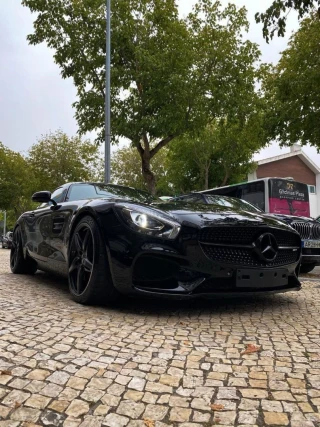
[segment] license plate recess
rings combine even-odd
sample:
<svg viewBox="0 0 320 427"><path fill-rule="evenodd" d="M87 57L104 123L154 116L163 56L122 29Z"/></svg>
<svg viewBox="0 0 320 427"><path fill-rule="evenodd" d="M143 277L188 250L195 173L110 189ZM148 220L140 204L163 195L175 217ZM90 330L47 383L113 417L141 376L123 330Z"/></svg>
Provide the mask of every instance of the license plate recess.
<svg viewBox="0 0 320 427"><path fill-rule="evenodd" d="M272 288L284 286L288 284L288 273L286 269L266 270L238 269L236 277L236 287L241 288Z"/></svg>

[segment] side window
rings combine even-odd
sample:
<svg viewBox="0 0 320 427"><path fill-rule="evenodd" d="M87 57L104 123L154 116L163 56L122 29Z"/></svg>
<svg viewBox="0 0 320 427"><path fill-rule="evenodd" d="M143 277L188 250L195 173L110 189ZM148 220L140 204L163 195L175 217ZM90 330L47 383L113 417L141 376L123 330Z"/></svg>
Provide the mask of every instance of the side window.
<svg viewBox="0 0 320 427"><path fill-rule="evenodd" d="M51 199L55 200L56 203L60 203L63 202L65 197L66 191L67 190L62 187L58 187L51 195ZM47 207L52 205L52 202L48 202L50 203L43 203L39 205L36 209L39 209Z"/></svg>
<svg viewBox="0 0 320 427"><path fill-rule="evenodd" d="M242 187L242 194L241 199L242 199L250 203L264 211L265 209L265 190L264 181L257 181L259 182L255 182L249 183L247 184Z"/></svg>
<svg viewBox="0 0 320 427"><path fill-rule="evenodd" d="M56 203L60 203L64 201L65 194L66 190L62 187L60 187L54 191L51 196L51 199L55 200Z"/></svg>
<svg viewBox="0 0 320 427"><path fill-rule="evenodd" d="M316 194L316 187L313 185L308 185L310 195L311 194Z"/></svg>
<svg viewBox="0 0 320 427"><path fill-rule="evenodd" d="M94 185L84 184L75 184L71 186L67 199L69 201L74 201L87 199L96 198L98 197L97 193L96 188Z"/></svg>

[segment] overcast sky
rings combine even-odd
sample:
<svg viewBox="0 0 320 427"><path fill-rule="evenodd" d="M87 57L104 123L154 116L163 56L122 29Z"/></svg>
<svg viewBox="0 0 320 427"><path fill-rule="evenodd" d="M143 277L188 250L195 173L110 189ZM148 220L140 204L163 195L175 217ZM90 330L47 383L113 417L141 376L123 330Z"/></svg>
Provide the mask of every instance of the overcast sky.
<svg viewBox="0 0 320 427"><path fill-rule="evenodd" d="M25 38L32 30L33 17L27 8L22 7L19 0L1 0L0 19L2 26L0 34L0 56L1 60L0 75L1 90L0 95L0 141L13 150L26 151L41 135L59 128L71 135L76 133L77 127L72 106L76 96L76 92L71 80L62 80L58 66L53 61L52 51L44 45L36 46L29 46ZM232 0L239 6L246 6L251 27L248 37L253 41L259 44L262 52L262 61L276 63L280 57L279 53L285 49L289 37L292 31L298 29L298 21L295 13L289 14L288 30L285 38L275 38L268 46L262 38L261 25L255 24L254 15L257 11L264 11L270 4L272 0ZM262 151L257 158L274 156L282 151L276 146L272 146ZM191 10L194 0L179 0L181 14L185 15ZM315 154L317 150L310 148L304 149L320 166L320 155ZM222 4L227 4L228 0L222 0Z"/></svg>

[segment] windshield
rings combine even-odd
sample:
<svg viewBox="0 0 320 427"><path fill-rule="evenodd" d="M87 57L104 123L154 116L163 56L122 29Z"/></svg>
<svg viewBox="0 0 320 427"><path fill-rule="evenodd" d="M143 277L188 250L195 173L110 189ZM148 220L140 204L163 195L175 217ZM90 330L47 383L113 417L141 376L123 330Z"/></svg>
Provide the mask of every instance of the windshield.
<svg viewBox="0 0 320 427"><path fill-rule="evenodd" d="M70 189L67 199L67 201L72 201L88 199L105 198L118 198L130 200L143 203L150 204L153 202L161 202L161 200L144 191L134 189L134 188L109 184L89 184L86 183L82 184L73 184Z"/></svg>
<svg viewBox="0 0 320 427"><path fill-rule="evenodd" d="M206 200L208 204L213 204L221 206L228 207L239 210L243 210L251 212L263 212L262 210L255 206L241 199L222 196L214 195L205 195Z"/></svg>

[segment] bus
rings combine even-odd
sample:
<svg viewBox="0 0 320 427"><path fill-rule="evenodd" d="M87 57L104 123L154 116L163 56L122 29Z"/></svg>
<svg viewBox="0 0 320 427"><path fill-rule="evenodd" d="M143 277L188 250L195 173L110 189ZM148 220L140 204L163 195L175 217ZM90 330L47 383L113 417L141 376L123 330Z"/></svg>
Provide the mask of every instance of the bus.
<svg viewBox="0 0 320 427"><path fill-rule="evenodd" d="M304 217L310 217L310 209L308 185L303 183L297 182L292 179L284 178L269 177L231 185L202 191L201 193L222 195L242 199L258 207L267 213L271 213Z"/></svg>

